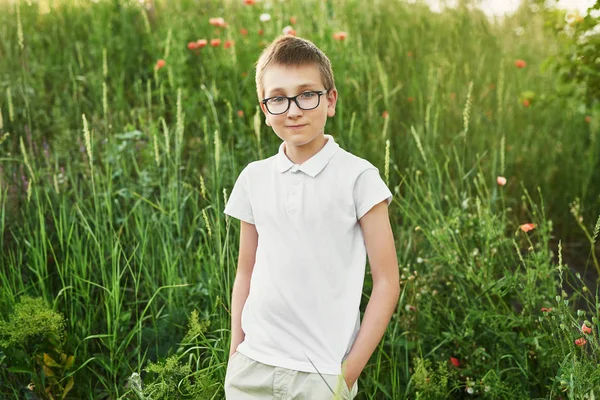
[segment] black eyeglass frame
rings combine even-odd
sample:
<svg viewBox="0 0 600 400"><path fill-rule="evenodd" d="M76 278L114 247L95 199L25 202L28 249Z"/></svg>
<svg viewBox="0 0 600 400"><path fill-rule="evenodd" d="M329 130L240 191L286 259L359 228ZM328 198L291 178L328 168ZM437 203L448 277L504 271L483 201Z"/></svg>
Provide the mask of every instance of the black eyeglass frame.
<svg viewBox="0 0 600 400"><path fill-rule="evenodd" d="M316 109L320 104L320 96L328 92L328 88L320 91L304 91L295 96L290 97L284 96L279 95L264 99L260 102L266 106L268 112L272 115L280 115L286 113L289 109L293 100L301 110L309 110ZM303 108L297 100L298 97L307 93L314 93L318 95L318 101L316 106L311 108ZM267 102L274 98L285 98L288 100L288 104L287 108L283 111L279 113L273 113L268 107Z"/></svg>

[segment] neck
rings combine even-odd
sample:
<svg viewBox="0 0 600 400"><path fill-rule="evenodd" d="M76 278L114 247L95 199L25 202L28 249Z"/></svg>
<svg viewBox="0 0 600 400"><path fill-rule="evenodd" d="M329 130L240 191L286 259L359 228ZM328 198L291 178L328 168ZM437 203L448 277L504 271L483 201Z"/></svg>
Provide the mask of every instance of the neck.
<svg viewBox="0 0 600 400"><path fill-rule="evenodd" d="M310 142L304 145L298 146L284 142L284 151L287 157L295 164L301 165L308 160L322 149L327 143L328 139L323 135L323 136L316 138Z"/></svg>

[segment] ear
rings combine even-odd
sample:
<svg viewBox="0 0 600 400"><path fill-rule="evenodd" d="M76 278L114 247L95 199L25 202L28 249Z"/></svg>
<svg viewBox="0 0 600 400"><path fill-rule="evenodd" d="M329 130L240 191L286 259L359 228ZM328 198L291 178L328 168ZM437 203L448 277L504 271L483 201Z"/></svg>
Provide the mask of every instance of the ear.
<svg viewBox="0 0 600 400"><path fill-rule="evenodd" d="M335 114L335 107L337 102L338 94L337 89L333 88L327 92L327 113L328 117L333 117Z"/></svg>
<svg viewBox="0 0 600 400"><path fill-rule="evenodd" d="M271 126L269 119L269 115L270 115L267 110L265 104L261 102L260 105L260 107L262 111L265 116L265 122L267 126Z"/></svg>

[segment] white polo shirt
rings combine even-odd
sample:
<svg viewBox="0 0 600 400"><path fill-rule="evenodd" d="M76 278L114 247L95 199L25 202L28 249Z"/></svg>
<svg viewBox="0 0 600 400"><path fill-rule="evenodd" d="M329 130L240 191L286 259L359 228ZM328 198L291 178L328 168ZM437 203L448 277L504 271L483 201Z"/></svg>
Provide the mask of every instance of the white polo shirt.
<svg viewBox="0 0 600 400"><path fill-rule="evenodd" d="M295 164L288 159L281 144L277 155L248 164L239 175L224 210L225 214L255 225L258 233L258 244L248 297L242 311L241 324L246 337L237 350L246 356L264 364L313 373L340 374L342 362L350 351L360 327L360 303L363 286L367 256L363 235L358 220L375 205L384 200L391 202L392 194L381 178L378 169L369 162L342 149L330 134L324 136L329 140L320 151L301 165Z"/></svg>

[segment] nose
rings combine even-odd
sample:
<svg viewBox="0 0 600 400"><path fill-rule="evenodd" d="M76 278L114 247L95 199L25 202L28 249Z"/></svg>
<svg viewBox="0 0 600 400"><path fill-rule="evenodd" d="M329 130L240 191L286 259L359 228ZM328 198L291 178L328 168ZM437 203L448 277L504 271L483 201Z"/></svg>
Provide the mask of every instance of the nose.
<svg viewBox="0 0 600 400"><path fill-rule="evenodd" d="M303 110L299 108L299 107L296 103L296 101L291 101L290 104L290 106L288 110L288 117L292 117L301 116L303 112Z"/></svg>

